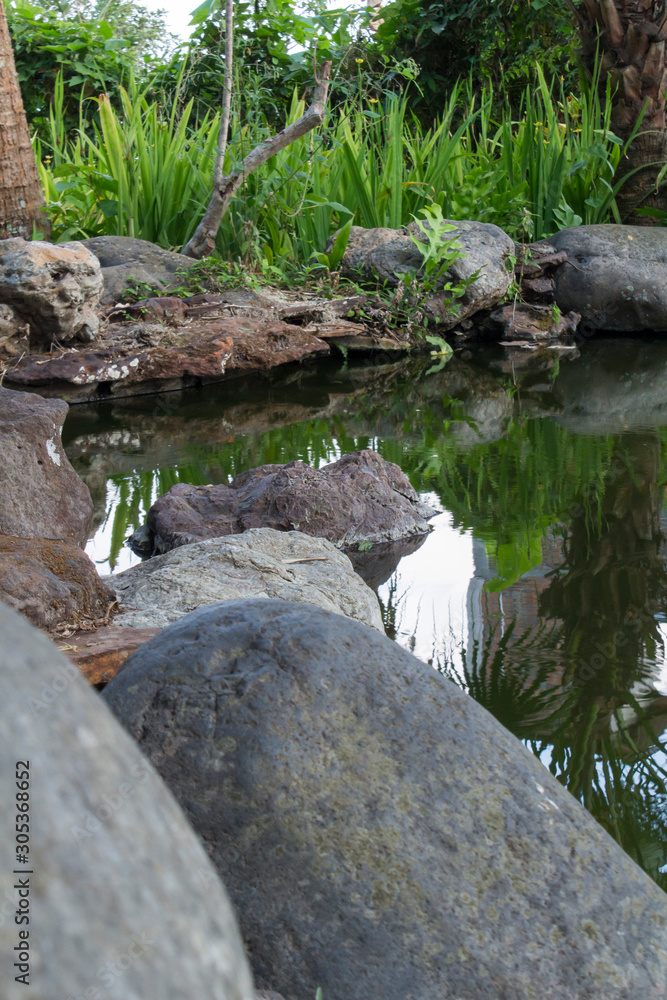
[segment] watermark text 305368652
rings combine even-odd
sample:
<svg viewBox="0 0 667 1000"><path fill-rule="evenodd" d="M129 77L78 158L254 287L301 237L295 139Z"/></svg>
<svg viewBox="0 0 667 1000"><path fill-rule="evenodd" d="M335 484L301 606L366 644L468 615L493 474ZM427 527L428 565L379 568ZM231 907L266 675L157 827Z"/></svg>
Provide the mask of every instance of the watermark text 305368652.
<svg viewBox="0 0 667 1000"><path fill-rule="evenodd" d="M13 886L15 894L16 904L14 919L17 931L17 939L13 949L15 980L28 986L30 982L30 879L33 872L30 856L30 760L18 760L15 766L15 862Z"/></svg>

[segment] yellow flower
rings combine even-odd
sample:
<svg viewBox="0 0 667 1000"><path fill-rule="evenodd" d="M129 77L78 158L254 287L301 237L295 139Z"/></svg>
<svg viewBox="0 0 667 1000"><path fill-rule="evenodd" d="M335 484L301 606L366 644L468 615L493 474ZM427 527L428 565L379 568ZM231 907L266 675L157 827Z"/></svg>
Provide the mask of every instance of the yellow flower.
<svg viewBox="0 0 667 1000"><path fill-rule="evenodd" d="M358 58L354 61L358 64L362 64L364 61L364 59L362 58Z"/></svg>
<svg viewBox="0 0 667 1000"><path fill-rule="evenodd" d="M369 103L377 103L378 101L378 99L374 98L368 98Z"/></svg>

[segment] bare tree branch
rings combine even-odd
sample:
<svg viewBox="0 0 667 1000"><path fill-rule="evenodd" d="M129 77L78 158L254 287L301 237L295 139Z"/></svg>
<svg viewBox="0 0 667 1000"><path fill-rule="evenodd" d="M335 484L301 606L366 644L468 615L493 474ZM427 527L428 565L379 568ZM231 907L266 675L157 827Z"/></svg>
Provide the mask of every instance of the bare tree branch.
<svg viewBox="0 0 667 1000"><path fill-rule="evenodd" d="M208 256L214 251L217 232L235 194L246 178L263 163L296 140L324 122L332 62L326 61L316 79L316 84L311 104L300 118L282 131L254 148L233 171L218 182L214 178L214 191L203 218L192 238L181 252L185 255L198 259ZM218 154L216 169L219 162Z"/></svg>
<svg viewBox="0 0 667 1000"><path fill-rule="evenodd" d="M225 31L225 60L223 86L222 116L219 133L216 160L214 171L214 187L218 188L222 184L224 173L224 160L227 142L231 107L233 58L233 0L226 0Z"/></svg>

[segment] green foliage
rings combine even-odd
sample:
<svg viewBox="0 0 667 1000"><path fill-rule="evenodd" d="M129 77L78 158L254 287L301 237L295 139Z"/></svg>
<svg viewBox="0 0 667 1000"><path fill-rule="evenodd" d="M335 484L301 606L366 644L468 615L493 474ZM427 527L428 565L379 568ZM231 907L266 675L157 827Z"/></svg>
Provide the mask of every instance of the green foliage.
<svg viewBox="0 0 667 1000"><path fill-rule="evenodd" d="M477 0L394 0L382 8L382 20L369 46L369 55L372 60L410 58L417 66L416 82L410 89L411 104L419 115L429 121L442 113L444 99L458 78L472 75L479 90L488 84L502 86L514 106L519 102L527 73L538 62L553 76L569 74L568 85L574 82L569 61L576 30L568 0L536 0L520 5L511 0L487 0L482 4Z"/></svg>
<svg viewBox="0 0 667 1000"><path fill-rule="evenodd" d="M158 41L163 45L168 37L161 17L123 0L73 5L63 0L55 5L41 0L12 0L5 6L25 111L31 126L46 135L49 112L54 100L58 79L63 81L59 110L61 127L67 132L78 127L82 110L79 102L103 92L110 94L112 101L118 101L120 84L128 81L131 71L144 69L151 64Z"/></svg>
<svg viewBox="0 0 667 1000"><path fill-rule="evenodd" d="M540 239L567 224L606 222L614 210L613 172L622 150L608 126L608 111L603 111L594 85L577 100L565 94L561 85L550 88L538 66L535 91L527 88L519 120L489 90L480 102L457 86L450 96L442 118L426 131L409 111L408 97L360 98L329 114L324 126L289 145L246 179L222 224L216 245L221 256L268 268L307 264L323 250L332 234L351 223L367 227L403 227L426 212L439 219L469 219L497 224L516 239ZM99 102L99 119L86 122L90 102L80 105L80 129L74 141L67 136L66 88L59 82L41 148L43 184L56 240L115 233L139 235L167 247L180 247L188 241L209 197L219 116L195 120L193 102L181 103L182 76L170 107L153 100L149 88L119 88L120 114L106 98ZM225 165L226 173L273 130L257 106L245 119L234 113ZM294 92L287 122L302 116L306 103ZM336 267L343 252L344 234L327 261L316 257L327 268ZM424 266L439 269L432 253Z"/></svg>
<svg viewBox="0 0 667 1000"><path fill-rule="evenodd" d="M423 219L414 218L413 222L420 234L410 233L411 238L422 258L420 269L398 275L409 290L411 298L416 301L417 308L421 310L427 298L435 293L444 294L447 307L451 310L458 299L462 297L468 287L476 281L480 272L476 271L470 277L453 282L445 279L452 264L466 255L456 237L447 239L445 234L456 230L455 226L443 220L441 207L436 203L422 208ZM432 343L437 343L439 339L434 340L430 338ZM441 354L447 352L441 348Z"/></svg>
<svg viewBox="0 0 667 1000"><path fill-rule="evenodd" d="M67 139L63 117L64 83L59 79L47 127L48 145L45 149L37 140L40 175L52 224L52 238L59 242L97 235L127 235L146 239L164 246L178 246L187 240L197 224L197 214L209 196L211 170L215 154L219 116L204 121L194 130L189 129L190 104L184 108L178 120L173 112L164 117L158 104L147 102L145 93L139 92L131 80L129 94L122 87L119 92L124 115L119 116L103 94L98 101L98 122L88 129L83 122L75 140Z"/></svg>
<svg viewBox="0 0 667 1000"><path fill-rule="evenodd" d="M330 271L336 270L342 259L348 244L353 219L351 217L346 224L342 227L335 236L331 250L328 254L315 252L313 254L316 260Z"/></svg>
<svg viewBox="0 0 667 1000"><path fill-rule="evenodd" d="M326 4L316 0L298 6L289 0L270 0L260 3L234 3L234 63L242 72L244 85L236 90L236 105L241 120L246 121L257 111L257 98L260 97L261 112L274 130L281 128L288 114L295 88L302 94L313 85L313 61L333 60L336 68L330 91L332 105L344 99L356 86L358 74L354 56L361 52L355 44L356 21L367 19L365 14L341 9L327 9ZM184 70L184 100L194 99L194 120L220 104L224 63L225 35L224 0L206 0L193 12L194 29L189 46L177 56L175 64L162 71L156 81L157 87L164 90L168 101L173 97L175 71Z"/></svg>
<svg viewBox="0 0 667 1000"><path fill-rule="evenodd" d="M422 236L411 233L411 239L421 255L422 263L419 272L419 280L423 292L427 294L440 288L445 274L453 263L465 255L456 237L446 239L445 234L456 230L456 226L443 220L442 209L435 203L421 209L420 214L425 218L412 220ZM402 276L408 286L417 279L417 272Z"/></svg>

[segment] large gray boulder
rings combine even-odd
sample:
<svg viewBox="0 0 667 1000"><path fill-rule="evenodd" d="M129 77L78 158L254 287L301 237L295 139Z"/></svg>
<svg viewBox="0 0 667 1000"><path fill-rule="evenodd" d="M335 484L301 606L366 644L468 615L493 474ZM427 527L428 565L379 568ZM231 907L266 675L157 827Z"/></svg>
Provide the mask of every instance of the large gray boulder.
<svg viewBox="0 0 667 1000"><path fill-rule="evenodd" d="M43 538L62 541L85 547L93 520L93 505L88 488L78 477L67 458L62 445L61 430L69 406L60 399L45 399L35 394L15 391L0 387L0 521L0 533L28 538Z"/></svg>
<svg viewBox="0 0 667 1000"><path fill-rule="evenodd" d="M192 613L138 649L103 693L104 698L169 784L205 842L236 906L259 986L273 987L291 1000L311 1000L320 986L325 997L353 1000L535 1000L633 1000L663 996L667 979L667 898L522 745L454 684L372 629L306 605L273 600L231 601Z"/></svg>
<svg viewBox="0 0 667 1000"><path fill-rule="evenodd" d="M549 238L549 244L567 253L567 262L557 268L555 274L555 299L562 313L574 311L582 316L582 330L606 330L633 333L645 331L660 332L667 331L667 228L614 225L589 225L564 230Z"/></svg>
<svg viewBox="0 0 667 1000"><path fill-rule="evenodd" d="M79 242L57 244L14 238L0 241L0 302L9 305L22 321L29 324L31 334L37 339L47 342L66 343L73 340L86 341L93 340L99 329L99 318L97 313L103 286L102 274L96 257Z"/></svg>
<svg viewBox="0 0 667 1000"><path fill-rule="evenodd" d="M98 236L80 242L99 260L105 285L101 304L110 305L123 301L124 292L135 282L158 294L164 294L183 284L188 269L195 263L194 259L164 249L146 240L120 236Z"/></svg>
<svg viewBox="0 0 667 1000"><path fill-rule="evenodd" d="M257 528L235 535L211 539L181 547L105 579L114 590L125 609L115 620L115 625L142 628L162 627L203 605L235 598L264 597L304 602L356 619L383 632L382 618L377 597L355 572L348 557L325 539L314 538L297 531L283 532L268 528Z"/></svg>
<svg viewBox="0 0 667 1000"><path fill-rule="evenodd" d="M65 1000L69 998L98 1000L181 1000L198 997L208 1000L254 1000L251 977L229 900L203 849L162 781L73 665L48 640L11 611L0 604L0 759L0 786L8 814L1 849L4 878L0 940L5 1000ZM15 834L15 813L29 824L28 840ZM28 915L29 923L15 923L15 910ZM29 863L19 862L27 842Z"/></svg>
<svg viewBox="0 0 667 1000"><path fill-rule="evenodd" d="M475 272L480 272L476 280L467 287L462 297L452 306L448 292L437 292L428 296L423 306L426 315L437 322L442 330L448 330L477 312L495 306L507 293L512 277L507 261L514 252L514 243L506 233L495 225L469 221L449 222L456 228L443 234L443 240L456 239L465 255L453 262L440 283L461 281L472 277ZM346 250L341 263L343 273L352 277L361 275L397 286L402 275L422 271L423 257L413 239L424 242L424 237L418 225L414 222L403 229L367 229L352 227Z"/></svg>
<svg viewBox="0 0 667 1000"><path fill-rule="evenodd" d="M166 552L173 548L208 538L238 533L254 527L271 527L281 531L297 530L309 535L327 539L342 548L391 541L428 531L428 520L437 512L421 501L406 476L396 464L388 462L371 449L347 454L334 463L315 470L299 460L283 465L266 465L239 474L228 484L199 486L177 484L150 507L145 526L130 539L131 546L143 555Z"/></svg>

